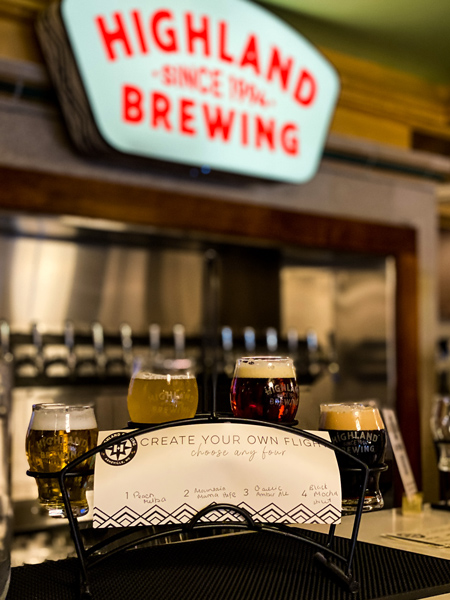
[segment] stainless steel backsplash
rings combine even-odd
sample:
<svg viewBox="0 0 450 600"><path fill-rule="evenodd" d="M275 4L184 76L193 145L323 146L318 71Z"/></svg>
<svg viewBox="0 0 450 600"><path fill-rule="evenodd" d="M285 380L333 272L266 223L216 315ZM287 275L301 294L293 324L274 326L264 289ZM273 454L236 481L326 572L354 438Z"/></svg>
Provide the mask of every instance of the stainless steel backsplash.
<svg viewBox="0 0 450 600"><path fill-rule="evenodd" d="M5 341L5 328L0 326L0 346L14 356L12 368L11 412L12 436L12 492L16 507L16 528L25 529L37 525L34 483L25 476L24 439L32 403L44 399L67 402L89 402L95 406L101 429L122 428L127 422L126 395L130 364L123 360L127 342L132 355L151 352L149 327L156 324L159 337L159 351L171 356L180 351L173 331L180 324L185 338L180 350L195 361L198 378L213 359L219 372L221 409L229 407L228 392L235 357L245 354L286 353L296 356L301 395L299 417L304 428L315 429L319 403L340 400L374 399L384 406L392 402L389 358L392 354L395 276L388 262L381 258L341 256L290 248L249 245L247 241L202 239L190 234L167 233L96 221L0 215L0 316L11 336ZM94 369L99 341L93 334L93 322L101 329L103 350L114 369L99 378ZM76 381L68 375L65 360L72 351L81 368L76 373ZM207 256L217 258L212 281ZM120 330L125 322L130 337L126 343ZM68 321L72 326L73 341L67 333ZM46 367L36 367L36 355Z"/></svg>

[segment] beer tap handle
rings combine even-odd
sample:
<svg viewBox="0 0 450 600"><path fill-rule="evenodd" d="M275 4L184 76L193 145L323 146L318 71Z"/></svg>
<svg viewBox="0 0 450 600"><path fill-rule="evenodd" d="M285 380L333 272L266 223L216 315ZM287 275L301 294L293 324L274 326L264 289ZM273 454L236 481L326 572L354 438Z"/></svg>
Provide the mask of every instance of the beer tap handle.
<svg viewBox="0 0 450 600"><path fill-rule="evenodd" d="M255 332L254 328L250 327L246 327L244 330L244 340L245 348L246 352L251 353L255 352L256 345L256 341Z"/></svg>
<svg viewBox="0 0 450 600"><path fill-rule="evenodd" d="M227 327L223 327L221 331L222 345L224 352L231 352L233 349L233 335L232 330L230 327L226 326Z"/></svg>
<svg viewBox="0 0 450 600"><path fill-rule="evenodd" d="M290 328L287 333L287 340L288 350L290 354L293 358L294 357L296 356L298 352L298 348L299 340L298 330L293 328Z"/></svg>
<svg viewBox="0 0 450 600"><path fill-rule="evenodd" d="M233 342L233 333L231 327L226 326L221 329L221 334L223 354L223 370L227 376L231 378L234 370Z"/></svg>
<svg viewBox="0 0 450 600"><path fill-rule="evenodd" d="M69 370L69 374L74 374L76 367L75 341L74 323L70 320L66 320L64 326L64 344L67 349L67 363Z"/></svg>
<svg viewBox="0 0 450 600"><path fill-rule="evenodd" d="M73 353L75 344L75 340L74 327L72 320L66 320L64 327L64 344L68 350L69 354Z"/></svg>
<svg viewBox="0 0 450 600"><path fill-rule="evenodd" d="M328 370L332 377L333 381L338 381L339 377L339 373L340 369L336 347L336 341L334 333L329 333L329 345L330 349L328 355Z"/></svg>
<svg viewBox="0 0 450 600"><path fill-rule="evenodd" d="M39 327L38 323L34 322L32 325L32 339L33 345L35 349L35 364L38 374L42 373L44 369L43 352L43 343L42 334Z"/></svg>
<svg viewBox="0 0 450 600"><path fill-rule="evenodd" d="M125 364L129 369L131 366L133 361L132 350L132 330L130 325L126 323L120 324L120 333L122 350L123 358Z"/></svg>
<svg viewBox="0 0 450 600"><path fill-rule="evenodd" d="M185 354L185 327L180 324L176 324L173 328L174 344L175 354L175 358L178 359L183 358Z"/></svg>
<svg viewBox="0 0 450 600"><path fill-rule="evenodd" d="M309 328L306 333L306 339L308 355L308 360L309 364L308 369L310 374L314 377L318 375L321 370L321 367L319 359L319 348L317 335L314 329Z"/></svg>
<svg viewBox="0 0 450 600"><path fill-rule="evenodd" d="M271 327L272 328L267 328L266 333L266 342L267 350L271 353L273 353L277 351L278 345L278 337L276 329Z"/></svg>
<svg viewBox="0 0 450 600"><path fill-rule="evenodd" d="M102 325L98 322L94 322L91 327L93 345L95 353L96 359L97 368L100 375L104 375L106 367L106 358L104 348L104 334Z"/></svg>
<svg viewBox="0 0 450 600"><path fill-rule="evenodd" d="M2 358L5 359L11 354L10 349L10 324L5 320L0 321L0 342Z"/></svg>
<svg viewBox="0 0 450 600"><path fill-rule="evenodd" d="M0 323L0 339L1 349L0 372L0 400L0 418L6 418L10 411L12 396L12 391L14 384L14 373L13 369L14 361L14 357L11 351L10 330L9 321L3 320Z"/></svg>
<svg viewBox="0 0 450 600"><path fill-rule="evenodd" d="M160 326L155 323L149 326L149 338L150 348L152 355L156 355L160 352L161 336Z"/></svg>
<svg viewBox="0 0 450 600"><path fill-rule="evenodd" d="M318 340L316 332L312 329L308 329L306 335L306 339L308 351L311 354L309 355L313 355L317 354L318 348Z"/></svg>

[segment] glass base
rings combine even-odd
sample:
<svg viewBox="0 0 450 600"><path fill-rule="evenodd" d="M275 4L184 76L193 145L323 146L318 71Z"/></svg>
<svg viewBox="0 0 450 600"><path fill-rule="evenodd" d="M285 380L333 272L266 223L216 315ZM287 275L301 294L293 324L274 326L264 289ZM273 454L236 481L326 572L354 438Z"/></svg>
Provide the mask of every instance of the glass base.
<svg viewBox="0 0 450 600"><path fill-rule="evenodd" d="M66 511L64 505L57 504L53 504L40 502L41 507L45 509L50 517L55 518L67 518ZM72 512L75 517L81 517L87 514L89 510L88 504L72 505L71 506Z"/></svg>
<svg viewBox="0 0 450 600"><path fill-rule="evenodd" d="M364 500L363 509L362 511L363 513L381 509L384 507L384 501L381 492L372 496L366 496ZM358 505L359 498L354 498L350 499L342 499L342 514L343 516L356 514Z"/></svg>

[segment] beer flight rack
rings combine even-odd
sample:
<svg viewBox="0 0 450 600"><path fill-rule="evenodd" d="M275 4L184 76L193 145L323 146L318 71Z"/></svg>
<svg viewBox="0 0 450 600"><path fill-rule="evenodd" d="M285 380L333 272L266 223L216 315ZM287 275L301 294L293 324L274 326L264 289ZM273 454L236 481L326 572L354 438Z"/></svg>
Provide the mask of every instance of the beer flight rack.
<svg viewBox="0 0 450 600"><path fill-rule="evenodd" d="M365 463L329 442L308 431L298 429L289 424L277 424L216 414L213 410L210 414L197 415L193 418L159 424L149 424L136 429L131 429L112 439L106 441L73 460L58 472L46 473L27 471L27 475L37 478L56 478L60 487L73 541L80 566L80 597L84 600L93 599L89 579L90 570L109 557L121 551L132 549L141 545L156 543L178 536L178 540L191 539L196 532L209 530L208 535L213 535L216 529L232 532L243 530L262 533L269 532L289 537L313 546L316 550L314 557L328 575L334 578L352 594L356 594L360 587L353 575L353 563L357 539L364 503L365 491L371 470ZM178 525L124 528L88 547L84 533L72 512L66 483L68 478L80 476L80 472L76 470L82 463L113 445L150 432L187 425L193 427L197 424L226 423L257 425L289 432L317 443L343 455L355 465L349 471L361 473L361 492L354 516L354 522L347 553L340 553L333 549L336 524L330 524L325 543L321 543L302 533L300 528L295 528L282 523L265 523L254 520L249 512L233 504L213 503L198 512L186 523ZM219 511L227 516L225 521L209 521L205 520L212 511ZM91 476L94 470L82 472Z"/></svg>

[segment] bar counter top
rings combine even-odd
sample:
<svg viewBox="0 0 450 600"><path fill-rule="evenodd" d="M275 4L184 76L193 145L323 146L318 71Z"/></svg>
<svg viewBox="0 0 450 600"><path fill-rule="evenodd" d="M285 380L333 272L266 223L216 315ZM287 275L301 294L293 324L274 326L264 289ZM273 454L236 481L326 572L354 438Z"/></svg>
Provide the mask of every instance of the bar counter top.
<svg viewBox="0 0 450 600"><path fill-rule="evenodd" d="M326 573L314 559L315 548L308 544L272 533L243 533L224 535L123 552L104 561L90 571L92 600L100 600L113 597L117 600L140 597L150 597L154 600L196 600L200 598L220 600L411 600L430 598L438 600L450 599L450 548L440 548L415 542L388 538L383 535L401 531L413 532L450 527L450 512L438 511L426 506L422 514L412 517L402 515L399 510L384 510L363 516L355 552L354 573L361 589L354 596ZM79 580L78 561L72 558L13 568L8 600L30 599L37 600L74 600L79 598ZM335 541L338 549L346 549L353 524L353 517L344 517L336 529ZM323 543L323 526L309 526L305 534Z"/></svg>

